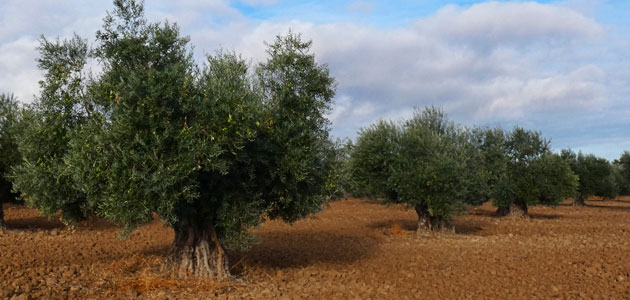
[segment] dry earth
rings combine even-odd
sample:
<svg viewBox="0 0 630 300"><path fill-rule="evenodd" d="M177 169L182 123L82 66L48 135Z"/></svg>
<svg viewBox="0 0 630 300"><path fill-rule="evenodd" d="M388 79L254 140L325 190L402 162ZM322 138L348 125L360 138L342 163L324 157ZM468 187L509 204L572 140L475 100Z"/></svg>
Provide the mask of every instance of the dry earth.
<svg viewBox="0 0 630 300"><path fill-rule="evenodd" d="M256 230L261 242L246 253L229 253L235 280L221 283L195 280L177 280L156 271L173 236L172 232L157 221L133 233L129 240L119 240L118 230L107 222L94 220L70 232L55 218L40 217L34 210L14 205L5 205L7 223L10 229L0 233L0 299L348 299L630 299L630 198L623 201L588 201L588 207L576 208L565 204L557 208L537 207L531 209L531 219L502 219L491 216L494 210L489 204L472 210L466 215L455 218L457 234L432 234L421 236L415 234L415 212L400 206L386 207L356 199L334 202L321 213L290 226L276 221L268 222Z"/></svg>

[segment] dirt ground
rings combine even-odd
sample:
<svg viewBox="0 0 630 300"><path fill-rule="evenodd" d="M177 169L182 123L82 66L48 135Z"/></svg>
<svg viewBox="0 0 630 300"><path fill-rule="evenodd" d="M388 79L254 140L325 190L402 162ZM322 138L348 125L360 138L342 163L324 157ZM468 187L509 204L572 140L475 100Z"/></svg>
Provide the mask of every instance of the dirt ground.
<svg viewBox="0 0 630 300"><path fill-rule="evenodd" d="M109 223L97 220L69 231L55 218L40 217L34 210L14 205L5 205L8 230L0 233L0 299L323 299L630 299L630 198L619 201L587 201L588 207L574 208L567 203L555 209L544 207L531 208L531 219L505 219L493 217L494 208L489 205L471 209L469 214L455 218L457 234L430 234L421 236L415 235L416 213L401 206L384 206L357 199L349 199L333 203L321 213L292 225L271 221L254 230L261 241L246 253L230 253L232 272L236 278L229 282L177 280L156 271L173 236L172 231L157 221L134 232L128 240L118 239L119 231Z"/></svg>

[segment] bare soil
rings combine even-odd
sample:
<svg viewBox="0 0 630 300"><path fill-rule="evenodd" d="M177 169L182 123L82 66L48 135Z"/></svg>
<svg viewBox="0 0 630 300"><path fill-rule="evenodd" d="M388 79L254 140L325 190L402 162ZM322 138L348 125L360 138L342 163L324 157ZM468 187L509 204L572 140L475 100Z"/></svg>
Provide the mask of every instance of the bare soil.
<svg viewBox="0 0 630 300"><path fill-rule="evenodd" d="M156 221L132 233L128 240L118 238L120 230L105 221L92 220L70 232L55 218L42 217L35 210L15 205L5 205L8 230L0 232L0 299L326 299L630 299L630 198L619 201L587 201L585 207L574 207L569 200L558 208L540 207L530 208L530 219L493 218L495 209L487 204L454 219L456 233L416 234L417 216L413 209L407 210L402 206L383 206L358 199L348 199L333 203L321 213L291 225L272 220L253 230L261 241L246 253L229 252L231 272L236 278L225 282L178 279L158 271L173 237L173 231Z"/></svg>

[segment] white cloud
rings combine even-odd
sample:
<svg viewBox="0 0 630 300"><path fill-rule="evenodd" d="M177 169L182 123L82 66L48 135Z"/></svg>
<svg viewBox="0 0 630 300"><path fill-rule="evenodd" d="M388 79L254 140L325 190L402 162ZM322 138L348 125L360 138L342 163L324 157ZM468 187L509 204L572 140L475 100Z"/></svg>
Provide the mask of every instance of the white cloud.
<svg viewBox="0 0 630 300"><path fill-rule="evenodd" d="M451 4L440 10L434 16L418 21L416 25L419 31L434 33L444 38L457 42L489 44L499 44L514 43L521 46L533 43L550 41L561 42L575 38L594 37L601 36L604 32L601 26L596 22L575 11L567 8L531 2L489 2L474 5L468 8L462 8Z"/></svg>
<svg viewBox="0 0 630 300"><path fill-rule="evenodd" d="M364 1L354 1L348 5L348 9L350 12L354 12L362 14L367 15L371 14L374 10L376 6L376 3L372 2Z"/></svg>
<svg viewBox="0 0 630 300"><path fill-rule="evenodd" d="M599 67L591 65L579 68L571 73L542 78L532 78L526 79L510 77L496 78L487 85L484 92L493 99L485 110L479 111L479 115L486 119L491 117L516 118L522 117L526 114L553 111L567 111L586 110L595 111L603 105L603 79L604 73Z"/></svg>
<svg viewBox="0 0 630 300"><path fill-rule="evenodd" d="M32 96L38 91L38 79L42 76L36 66L37 53L35 48L39 43L34 37L24 36L14 41L0 45L0 74L0 93L13 93L19 100L29 102L32 100Z"/></svg>

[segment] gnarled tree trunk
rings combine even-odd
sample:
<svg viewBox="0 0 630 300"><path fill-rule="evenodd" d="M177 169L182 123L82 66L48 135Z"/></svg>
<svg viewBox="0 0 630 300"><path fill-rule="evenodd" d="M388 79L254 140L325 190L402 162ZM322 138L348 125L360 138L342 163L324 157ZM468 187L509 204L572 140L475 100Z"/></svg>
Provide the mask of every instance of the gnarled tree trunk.
<svg viewBox="0 0 630 300"><path fill-rule="evenodd" d="M175 236L174 240L169 250L169 256L166 267L176 272L179 277L185 277L191 275L201 278L215 278L221 280L229 278L230 276L227 256L221 244L214 226L210 225L198 226L190 225L188 226L174 226Z"/></svg>
<svg viewBox="0 0 630 300"><path fill-rule="evenodd" d="M450 232L454 233L455 231L454 225L448 219L441 217L431 215L427 207L420 205L414 206L418 217L418 226L417 231L418 233L427 232Z"/></svg>
<svg viewBox="0 0 630 300"><path fill-rule="evenodd" d="M524 201L516 200L511 202L508 206L499 207L497 210L496 215L502 217L502 216L519 217L528 217L528 209L527 205Z"/></svg>
<svg viewBox="0 0 630 300"><path fill-rule="evenodd" d="M573 206L585 206L585 200L583 196L581 195L580 195L576 197L573 202Z"/></svg>

